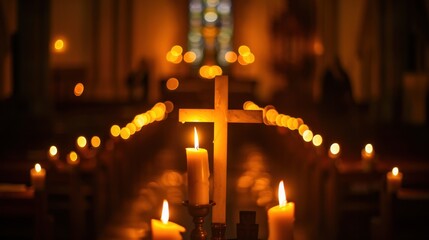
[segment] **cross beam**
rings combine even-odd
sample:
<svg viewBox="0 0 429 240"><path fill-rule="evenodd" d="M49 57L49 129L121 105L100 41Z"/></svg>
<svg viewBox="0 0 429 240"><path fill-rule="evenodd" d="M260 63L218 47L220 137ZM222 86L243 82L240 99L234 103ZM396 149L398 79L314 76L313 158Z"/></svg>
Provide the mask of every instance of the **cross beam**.
<svg viewBox="0 0 429 240"><path fill-rule="evenodd" d="M215 78L214 109L179 109L179 122L214 122L214 145L213 158L214 176L213 199L216 204L213 208L212 219L212 223L226 223L226 211L227 157L227 127L228 123L263 123L263 114L261 110L228 110L228 76L219 76Z"/></svg>

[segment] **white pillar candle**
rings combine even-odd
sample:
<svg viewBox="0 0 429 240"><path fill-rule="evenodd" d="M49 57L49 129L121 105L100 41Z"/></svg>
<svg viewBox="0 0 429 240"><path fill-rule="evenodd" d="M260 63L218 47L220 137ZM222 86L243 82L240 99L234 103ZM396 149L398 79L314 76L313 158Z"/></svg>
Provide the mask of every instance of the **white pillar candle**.
<svg viewBox="0 0 429 240"><path fill-rule="evenodd" d="M209 204L209 179L208 154L206 149L199 148L198 137L196 129L194 127L194 136L195 148L186 148L187 162L188 184L188 200L190 205L202 205Z"/></svg>
<svg viewBox="0 0 429 240"><path fill-rule="evenodd" d="M45 186L45 177L46 173L44 169L42 168L40 164L36 163L38 164L35 164L35 167L30 170L32 185L33 186L35 190L43 190Z"/></svg>
<svg viewBox="0 0 429 240"><path fill-rule="evenodd" d="M402 173L400 173L398 168L396 167L394 167L391 172L388 172L386 178L387 176L387 188L388 192L395 192L401 187L402 181L402 177L403 177Z"/></svg>
<svg viewBox="0 0 429 240"><path fill-rule="evenodd" d="M187 231L184 227L173 222L169 222L169 215L168 202L164 199L161 220L151 219L152 240L179 240L183 239L180 233Z"/></svg>
<svg viewBox="0 0 429 240"><path fill-rule="evenodd" d="M279 205L273 207L268 210L269 240L293 240L294 211L295 207L293 202L287 202L286 197L283 181L281 181L279 185L278 194L279 201Z"/></svg>

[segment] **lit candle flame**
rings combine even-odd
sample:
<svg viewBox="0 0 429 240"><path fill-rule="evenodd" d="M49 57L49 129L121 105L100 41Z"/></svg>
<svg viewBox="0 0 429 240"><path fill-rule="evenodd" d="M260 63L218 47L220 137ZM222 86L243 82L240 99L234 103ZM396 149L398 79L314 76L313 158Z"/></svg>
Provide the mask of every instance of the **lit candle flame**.
<svg viewBox="0 0 429 240"><path fill-rule="evenodd" d="M41 165L38 163L36 163L34 169L35 167L35 171L39 173L41 170Z"/></svg>
<svg viewBox="0 0 429 240"><path fill-rule="evenodd" d="M340 145L337 143L333 143L330 148L330 151L333 155L337 155L340 151Z"/></svg>
<svg viewBox="0 0 429 240"><path fill-rule="evenodd" d="M78 156L76 152L72 151L69 153L69 157L72 162L76 162L78 160Z"/></svg>
<svg viewBox="0 0 429 240"><path fill-rule="evenodd" d="M169 220L169 207L168 202L169 201L165 200L163 202L162 214L161 217L161 221L165 224L167 224Z"/></svg>
<svg viewBox="0 0 429 240"><path fill-rule="evenodd" d="M57 155L58 151L56 146L51 146L49 150L49 154L52 156L53 156Z"/></svg>
<svg viewBox="0 0 429 240"><path fill-rule="evenodd" d="M285 207L287 203L286 196L286 194L283 181L280 181L278 190L278 194L279 206L281 207Z"/></svg>
<svg viewBox="0 0 429 240"><path fill-rule="evenodd" d="M392 174L395 176L397 176L399 172L399 169L396 167L395 166L392 170Z"/></svg>
<svg viewBox="0 0 429 240"><path fill-rule="evenodd" d="M77 144L80 148L84 148L87 144L87 141L85 137L83 136L79 136L77 139Z"/></svg>
<svg viewBox="0 0 429 240"><path fill-rule="evenodd" d="M373 148L372 144L366 144L365 148L365 152L369 154L371 154L373 152Z"/></svg>
<svg viewBox="0 0 429 240"><path fill-rule="evenodd" d="M197 151L199 148L199 141L197 131L195 126L194 129L194 147Z"/></svg>

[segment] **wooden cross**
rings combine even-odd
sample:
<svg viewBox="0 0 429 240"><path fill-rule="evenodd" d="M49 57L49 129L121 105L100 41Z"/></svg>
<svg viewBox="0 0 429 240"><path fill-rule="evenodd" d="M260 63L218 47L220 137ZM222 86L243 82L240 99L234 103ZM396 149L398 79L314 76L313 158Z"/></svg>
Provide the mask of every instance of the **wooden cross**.
<svg viewBox="0 0 429 240"><path fill-rule="evenodd" d="M214 109L179 109L179 122L214 122L214 145L213 158L214 176L213 199L216 204L213 208L212 219L212 223L226 223L226 200L227 164L227 127L228 123L263 123L263 114L261 110L228 110L228 76L219 76L215 78Z"/></svg>

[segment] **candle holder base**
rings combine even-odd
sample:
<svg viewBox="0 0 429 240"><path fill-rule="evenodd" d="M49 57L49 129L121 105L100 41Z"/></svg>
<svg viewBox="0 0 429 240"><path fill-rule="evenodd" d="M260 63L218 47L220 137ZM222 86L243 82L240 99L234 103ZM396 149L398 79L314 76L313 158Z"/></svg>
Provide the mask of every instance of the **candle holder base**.
<svg viewBox="0 0 429 240"><path fill-rule="evenodd" d="M208 238L208 234L203 227L204 222L204 218L209 214L211 207L215 205L214 201L210 201L209 204L199 205L193 205L189 204L189 201L185 201L184 200L183 205L187 207L188 209L189 214L193 217L193 221L195 225L195 227L191 232L191 240L207 240Z"/></svg>
<svg viewBox="0 0 429 240"><path fill-rule="evenodd" d="M212 236L211 240L226 240L225 234L226 230L226 224L224 223L212 223Z"/></svg>

